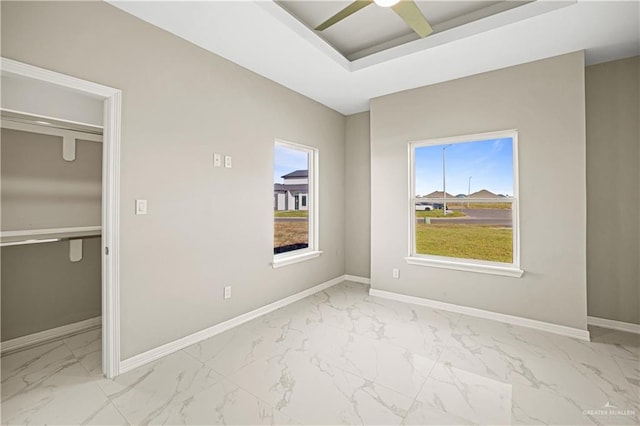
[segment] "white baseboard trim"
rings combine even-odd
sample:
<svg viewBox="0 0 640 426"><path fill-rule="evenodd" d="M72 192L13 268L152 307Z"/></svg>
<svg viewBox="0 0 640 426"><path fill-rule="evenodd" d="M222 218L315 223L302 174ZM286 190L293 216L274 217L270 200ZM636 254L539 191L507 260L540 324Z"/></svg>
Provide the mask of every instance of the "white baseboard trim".
<svg viewBox="0 0 640 426"><path fill-rule="evenodd" d="M374 289L370 289L370 295L393 300L409 303L452 312L493 320L505 323L549 332L574 338L589 341L590 337L588 331L531 319L493 312L475 308L458 305L442 302L411 296Z"/></svg>
<svg viewBox="0 0 640 426"><path fill-rule="evenodd" d="M9 340L0 344L0 353L3 355L13 352L59 339L64 338L100 327L102 323L102 317L96 317L66 325L43 331L24 336Z"/></svg>
<svg viewBox="0 0 640 426"><path fill-rule="evenodd" d="M238 316L213 326L181 338L158 347L121 361L119 372L121 374L180 350L184 348L214 336L263 315L290 304L342 282L346 279L344 274L335 278L300 292L254 310Z"/></svg>
<svg viewBox="0 0 640 426"><path fill-rule="evenodd" d="M370 285L370 278L346 274L345 276L344 274L344 280L360 283Z"/></svg>
<svg viewBox="0 0 640 426"><path fill-rule="evenodd" d="M591 325L614 330L627 332L636 334L640 334L640 324L629 323L620 321L602 318L589 316L587 318L587 323Z"/></svg>

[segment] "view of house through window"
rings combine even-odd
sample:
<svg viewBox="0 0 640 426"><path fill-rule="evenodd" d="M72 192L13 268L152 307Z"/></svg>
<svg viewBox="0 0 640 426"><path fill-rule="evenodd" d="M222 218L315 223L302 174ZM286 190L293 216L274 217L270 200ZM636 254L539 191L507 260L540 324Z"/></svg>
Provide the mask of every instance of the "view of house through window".
<svg viewBox="0 0 640 426"><path fill-rule="evenodd" d="M462 138L412 143L413 169L413 187L414 193L412 215L414 251L413 255L438 256L515 264L517 246L514 236L517 217L514 213L517 206L517 190L514 175L514 155L516 140L516 132L502 132L498 134L488 134L486 139L476 135L473 139Z"/></svg>
<svg viewBox="0 0 640 426"><path fill-rule="evenodd" d="M309 248L309 209L308 202L309 188L310 152L302 147L297 147L291 144L277 142L274 151L274 254L284 253L296 250Z"/></svg>

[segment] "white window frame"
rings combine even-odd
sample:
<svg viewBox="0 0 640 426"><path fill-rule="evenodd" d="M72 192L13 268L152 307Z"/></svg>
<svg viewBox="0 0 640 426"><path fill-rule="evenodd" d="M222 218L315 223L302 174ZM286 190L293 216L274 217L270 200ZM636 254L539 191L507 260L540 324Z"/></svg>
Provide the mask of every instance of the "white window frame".
<svg viewBox="0 0 640 426"><path fill-rule="evenodd" d="M514 277L521 277L524 272L520 266L520 235L519 202L518 146L518 132L514 129L508 130L473 134L450 137L409 142L408 146L409 156L409 190L408 197L409 239L408 256L404 259L408 264L498 275ZM505 199L512 204L512 225L513 263L508 263L432 255L418 254L416 250L415 167L415 150L420 147L438 145L444 145L495 139L511 138L513 142L513 196ZM479 199L475 202L491 201ZM468 199L454 199L458 202Z"/></svg>
<svg viewBox="0 0 640 426"><path fill-rule="evenodd" d="M319 168L319 152L317 148L312 147L292 142L276 139L274 143L274 148L278 146L305 152L308 156L308 189L307 200L308 222L308 247L303 249L294 250L287 252L273 255L272 268L278 268L318 257L323 253L319 249L319 180L318 176ZM271 229L275 229L275 218ZM274 245L272 241L272 250Z"/></svg>

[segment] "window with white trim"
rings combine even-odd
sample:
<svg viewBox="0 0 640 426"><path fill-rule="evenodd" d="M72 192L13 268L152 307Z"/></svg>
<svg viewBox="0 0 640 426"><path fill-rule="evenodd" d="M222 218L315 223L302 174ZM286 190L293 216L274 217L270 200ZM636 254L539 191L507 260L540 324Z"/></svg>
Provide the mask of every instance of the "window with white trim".
<svg viewBox="0 0 640 426"><path fill-rule="evenodd" d="M409 143L410 159L410 252L407 262L413 264L492 273L521 277L519 258L517 152L517 131L512 130L414 142Z"/></svg>
<svg viewBox="0 0 640 426"><path fill-rule="evenodd" d="M314 257L320 254L318 250L318 193L317 189L318 151L314 148L294 143L276 140L274 146L274 242L273 246L274 258L273 267L281 266Z"/></svg>

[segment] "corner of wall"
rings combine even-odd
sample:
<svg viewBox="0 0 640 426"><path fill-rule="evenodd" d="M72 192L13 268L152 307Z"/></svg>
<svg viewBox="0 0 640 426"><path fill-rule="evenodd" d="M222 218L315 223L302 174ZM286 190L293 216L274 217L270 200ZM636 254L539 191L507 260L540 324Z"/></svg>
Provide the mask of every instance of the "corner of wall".
<svg viewBox="0 0 640 426"><path fill-rule="evenodd" d="M345 135L345 272L352 275L370 278L370 221L371 197L370 162L370 113L366 111L356 114L347 116Z"/></svg>

